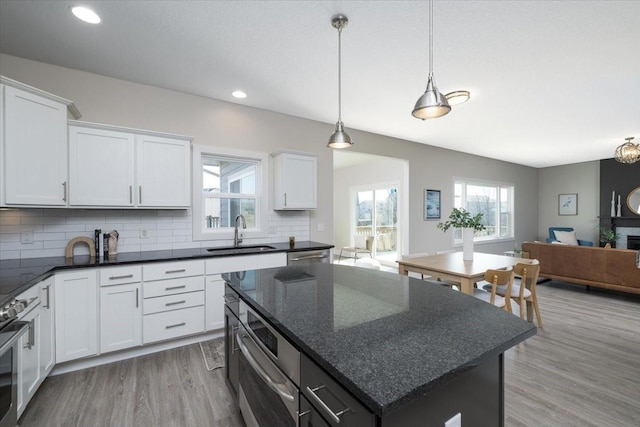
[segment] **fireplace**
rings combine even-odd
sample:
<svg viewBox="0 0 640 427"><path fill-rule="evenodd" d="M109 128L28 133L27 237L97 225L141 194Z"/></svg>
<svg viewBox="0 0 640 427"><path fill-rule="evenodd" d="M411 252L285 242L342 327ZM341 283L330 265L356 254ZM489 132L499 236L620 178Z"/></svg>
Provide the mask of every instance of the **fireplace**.
<svg viewBox="0 0 640 427"><path fill-rule="evenodd" d="M640 250L640 236L634 235L628 235L627 238L627 249L638 250Z"/></svg>

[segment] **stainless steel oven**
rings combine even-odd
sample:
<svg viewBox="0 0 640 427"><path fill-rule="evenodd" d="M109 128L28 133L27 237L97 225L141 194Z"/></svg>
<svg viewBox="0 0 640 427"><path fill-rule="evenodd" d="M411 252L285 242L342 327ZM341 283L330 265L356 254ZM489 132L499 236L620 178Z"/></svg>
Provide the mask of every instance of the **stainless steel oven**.
<svg viewBox="0 0 640 427"><path fill-rule="evenodd" d="M235 337L238 349L239 368L238 403L245 422L248 427L269 426L298 426L300 367L300 353L283 337L279 334L257 313L241 300L239 322Z"/></svg>
<svg viewBox="0 0 640 427"><path fill-rule="evenodd" d="M15 321L5 326L0 331L0 427L15 427L17 424L17 386L18 344L20 337L29 330L30 322L25 322Z"/></svg>

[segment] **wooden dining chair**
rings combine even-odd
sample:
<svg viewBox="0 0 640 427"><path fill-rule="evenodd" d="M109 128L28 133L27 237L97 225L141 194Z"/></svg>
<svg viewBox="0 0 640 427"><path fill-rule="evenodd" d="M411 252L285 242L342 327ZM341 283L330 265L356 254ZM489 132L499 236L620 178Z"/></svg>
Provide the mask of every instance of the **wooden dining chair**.
<svg viewBox="0 0 640 427"><path fill-rule="evenodd" d="M510 293L514 282L514 270L498 270L490 269L485 272L484 280L488 283L482 288L474 288L473 296L484 301L501 308L510 313L512 313L510 298L503 297L497 293L498 287L503 286L508 294Z"/></svg>
<svg viewBox="0 0 640 427"><path fill-rule="evenodd" d="M538 325L541 329L543 327L536 292L536 286L540 270L540 266L538 260L532 260L532 263L519 263L514 266L513 273L520 278L515 278L510 293L506 286L498 286L496 290L497 294L503 297L510 296L519 306L520 317L524 320L525 303L530 301L535 312ZM490 285L486 284L482 287L488 291Z"/></svg>

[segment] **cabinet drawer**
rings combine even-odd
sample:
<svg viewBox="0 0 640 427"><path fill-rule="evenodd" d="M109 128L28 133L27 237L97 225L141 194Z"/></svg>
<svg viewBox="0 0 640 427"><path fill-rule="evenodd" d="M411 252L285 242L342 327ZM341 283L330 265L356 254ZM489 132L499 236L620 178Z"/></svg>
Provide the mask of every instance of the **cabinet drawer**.
<svg viewBox="0 0 640 427"><path fill-rule="evenodd" d="M99 269L99 283L101 287L121 284L141 282L142 278L142 269L139 265L137 266L109 267Z"/></svg>
<svg viewBox="0 0 640 427"><path fill-rule="evenodd" d="M345 389L335 381L318 366L307 357L301 354L301 367L300 388L302 393L315 408L332 426L344 425L353 426L375 426L375 416L369 411ZM345 411L337 417L339 422L335 422L336 414ZM318 400L322 401L324 405L320 404ZM332 414L328 413L330 410Z"/></svg>
<svg viewBox="0 0 640 427"><path fill-rule="evenodd" d="M31 310L32 307L30 307L31 303L33 299L40 296L40 287L38 286L32 286L31 288L22 293L15 299L19 300L17 301L26 300L28 304L26 308L24 309L27 311Z"/></svg>
<svg viewBox="0 0 640 427"><path fill-rule="evenodd" d="M143 303L143 312L145 315L150 314L173 310L182 309L190 307L200 306L204 305L205 295L204 291L197 291L195 292L183 293L172 295L145 299Z"/></svg>
<svg viewBox="0 0 640 427"><path fill-rule="evenodd" d="M212 258L206 260L206 275L225 273L229 272L250 270L286 266L287 264L286 253L276 253L227 257Z"/></svg>
<svg viewBox="0 0 640 427"><path fill-rule="evenodd" d="M201 260L195 260L193 261L184 261L165 263L156 263L148 264L143 266L143 276L145 281L158 280L183 277L187 277L199 275L204 275L204 262Z"/></svg>
<svg viewBox="0 0 640 427"><path fill-rule="evenodd" d="M205 278L201 275L196 277L191 277L174 279L148 282L143 282L143 299L171 295L188 292L200 291L204 290L204 282Z"/></svg>
<svg viewBox="0 0 640 427"><path fill-rule="evenodd" d="M183 336L204 332L204 306L183 309L158 313L143 316L143 344L180 337Z"/></svg>

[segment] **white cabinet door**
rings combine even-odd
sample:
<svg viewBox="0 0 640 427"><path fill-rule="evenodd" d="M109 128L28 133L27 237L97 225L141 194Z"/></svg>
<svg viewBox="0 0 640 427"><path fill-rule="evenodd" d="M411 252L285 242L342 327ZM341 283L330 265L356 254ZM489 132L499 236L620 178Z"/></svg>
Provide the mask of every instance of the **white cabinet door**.
<svg viewBox="0 0 640 427"><path fill-rule="evenodd" d="M190 207L190 142L188 141L144 135L136 135L136 148L137 164L136 171L137 191L136 195L138 206L145 207Z"/></svg>
<svg viewBox="0 0 640 427"><path fill-rule="evenodd" d="M209 331L219 329L224 327L224 281L220 275L215 275L211 276L207 276L206 280L205 297L206 301L205 322L205 329Z"/></svg>
<svg viewBox="0 0 640 427"><path fill-rule="evenodd" d="M139 282L120 285L100 287L100 352L104 353L142 345L142 307Z"/></svg>
<svg viewBox="0 0 640 427"><path fill-rule="evenodd" d="M273 192L274 210L304 210L317 208L317 159L315 156L281 152L273 156L273 181L274 187Z"/></svg>
<svg viewBox="0 0 640 427"><path fill-rule="evenodd" d="M18 417L22 414L27 404L36 391L41 382L40 369L40 354L39 347L41 328L41 307L39 305L34 308L25 316L20 321L30 322L29 333L23 334L18 343L18 351L20 352L18 360L18 378L17 403Z"/></svg>
<svg viewBox="0 0 640 427"><path fill-rule="evenodd" d="M63 104L7 85L4 89L4 168L5 204L13 205L67 206L67 107Z"/></svg>
<svg viewBox="0 0 640 427"><path fill-rule="evenodd" d="M54 301L53 303L54 291L54 277L51 277L39 283L41 304L40 309L41 312L40 319L41 326L40 331L40 375L43 380L51 371L55 364L55 347L54 342L55 334L53 313Z"/></svg>
<svg viewBox="0 0 640 427"><path fill-rule="evenodd" d="M129 207L134 205L134 163L135 145L134 134L87 127L71 126L69 130L69 200L71 206L118 206Z"/></svg>
<svg viewBox="0 0 640 427"><path fill-rule="evenodd" d="M56 274L55 278L54 297L56 306L54 311L56 336L55 344L56 350L56 362L59 363L97 354L98 350L98 307L97 272L94 268L75 272L63 273Z"/></svg>

